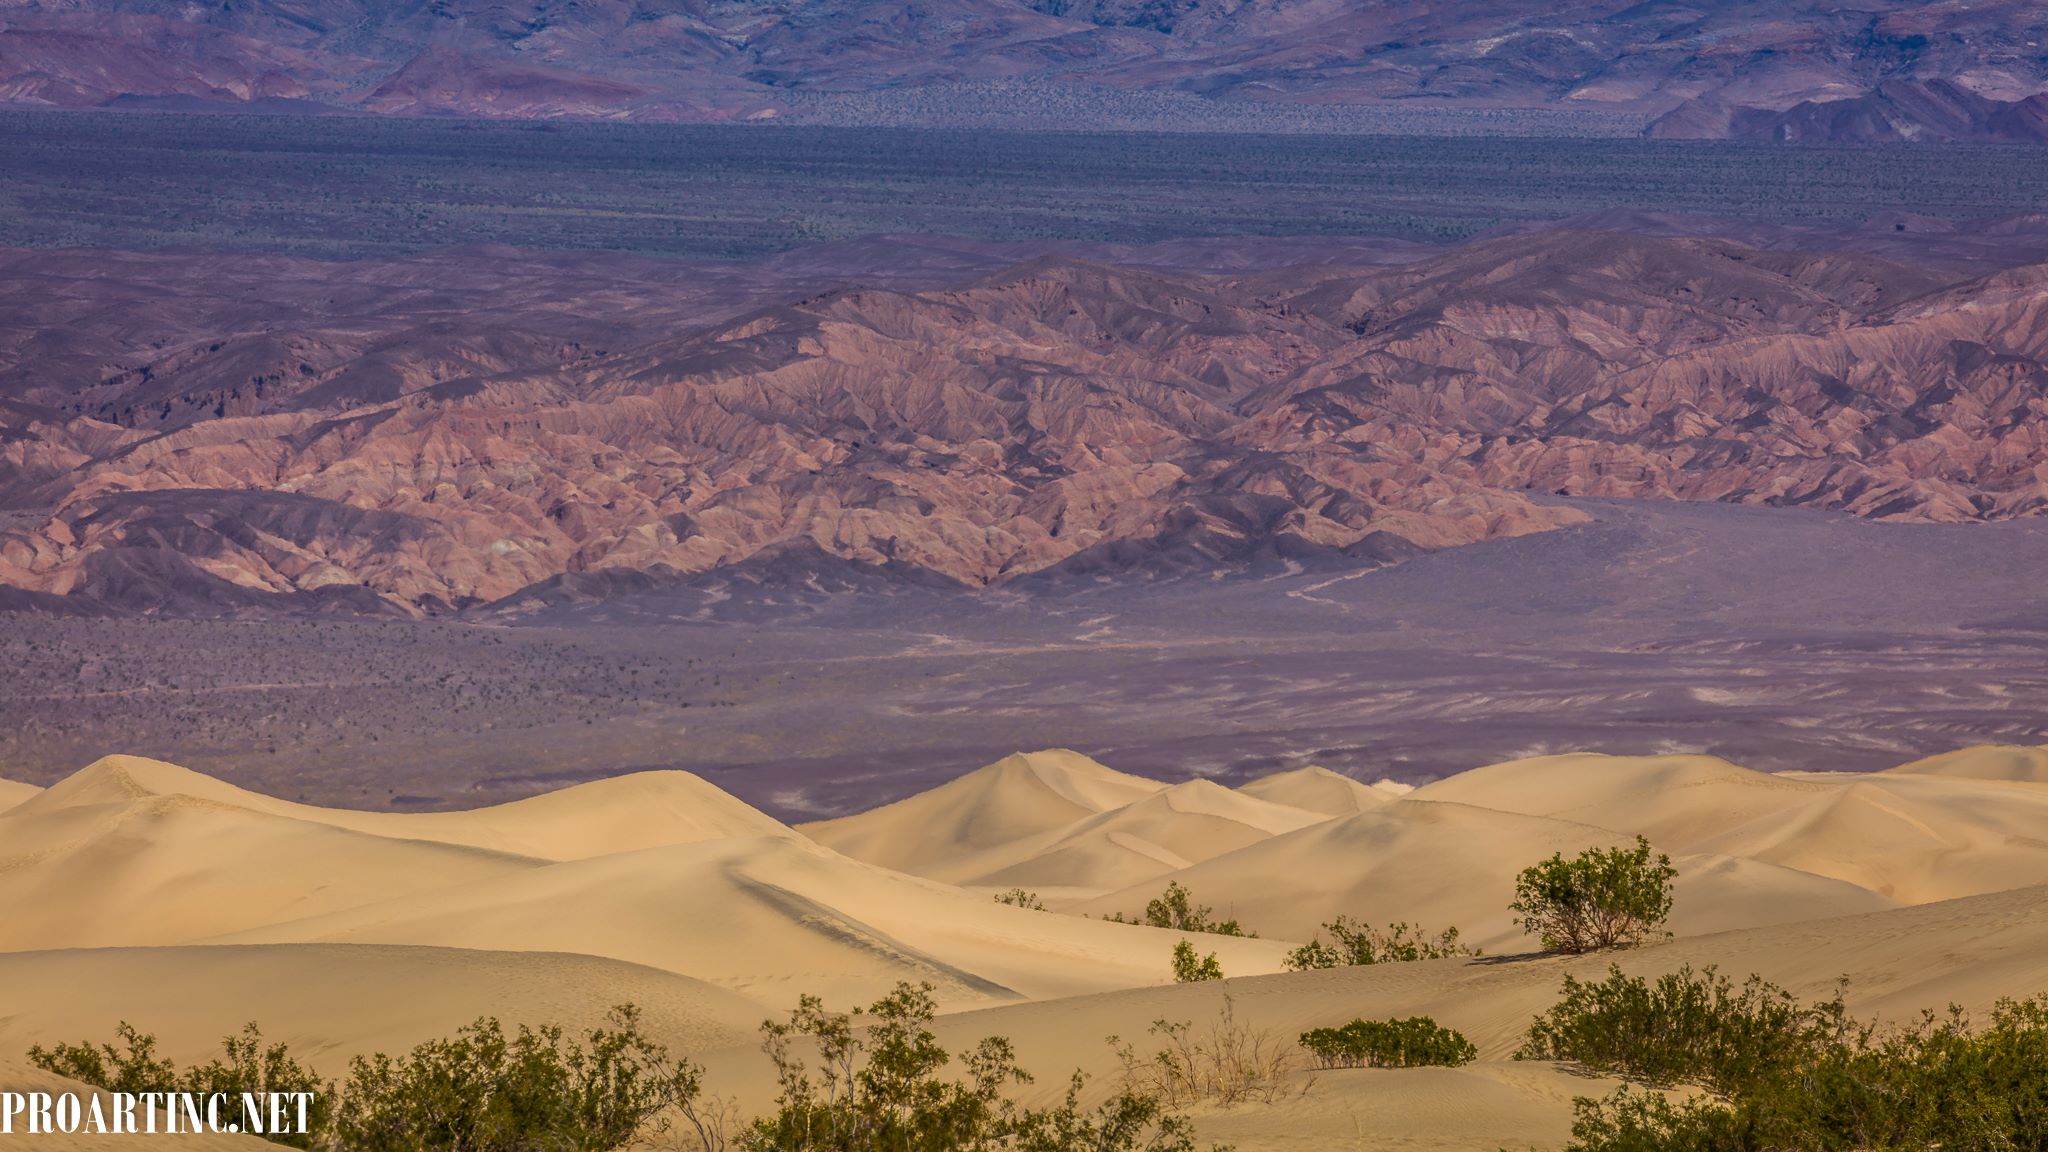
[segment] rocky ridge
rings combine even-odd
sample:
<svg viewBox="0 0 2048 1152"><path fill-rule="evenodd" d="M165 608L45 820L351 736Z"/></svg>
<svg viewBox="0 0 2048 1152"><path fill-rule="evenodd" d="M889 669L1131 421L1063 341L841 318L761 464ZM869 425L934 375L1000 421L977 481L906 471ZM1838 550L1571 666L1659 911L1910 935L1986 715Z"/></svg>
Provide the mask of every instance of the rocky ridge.
<svg viewBox="0 0 2048 1152"><path fill-rule="evenodd" d="M801 583L827 569L963 587L1323 562L1355 565L1569 525L1581 514L1540 501L1541 492L1830 507L1873 518L1949 522L2034 516L2048 501L2048 265L1966 272L1863 254L1767 251L1728 241L1556 230L1498 237L1393 266L1314 264L1210 274L1047 257L949 288L843 288L765 307L740 296L721 310L588 273L570 301L555 278L505 276L490 308L467 311L438 277L462 281L461 260L330 267L275 258L256 313L241 296L134 304L176 272L172 255L125 267L129 281L86 275L63 255L24 254L12 264L15 295L68 325L26 324L0 343L0 580L15 606L204 612L335 610L414 613L514 602L565 582L675 580L752 565Z"/></svg>

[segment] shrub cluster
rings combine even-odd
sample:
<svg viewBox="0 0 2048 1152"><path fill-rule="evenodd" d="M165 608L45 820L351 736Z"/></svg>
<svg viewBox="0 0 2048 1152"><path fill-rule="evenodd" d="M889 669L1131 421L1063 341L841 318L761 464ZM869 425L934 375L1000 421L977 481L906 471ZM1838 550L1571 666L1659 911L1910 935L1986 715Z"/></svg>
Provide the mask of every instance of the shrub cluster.
<svg viewBox="0 0 2048 1152"><path fill-rule="evenodd" d="M1144 925L1181 931L1256 938L1257 933L1245 931L1236 919L1217 919L1211 906L1194 904L1190 893L1177 882L1171 882L1161 896L1149 901L1141 917L1129 918L1118 912L1107 917L1113 922Z"/></svg>
<svg viewBox="0 0 2048 1152"><path fill-rule="evenodd" d="M1080 1148L1110 1152L1194 1152L1193 1134L1187 1120L1169 1113L1164 1099L1128 1084L1093 1111L1080 1106L1083 1077L1076 1071L1060 1104L1047 1110L1021 1107L1006 1095L1011 1086L1030 1083L1006 1037L988 1037L960 1059L965 1077L957 1080L941 1074L954 1059L927 1027L937 1013L930 986L901 985L863 1012L829 1013L816 997L804 997L787 1022L764 1023L764 1048L774 1064L780 1089L774 1114L755 1120L736 1143L743 1152L1063 1152ZM815 1053L816 1067L798 1051L800 1045Z"/></svg>
<svg viewBox="0 0 2048 1152"><path fill-rule="evenodd" d="M1654 856L1648 841L1638 835L1634 848L1588 849L1570 861L1558 854L1521 872L1511 910L1517 914L1517 924L1540 939L1545 950L1577 953L1636 945L1653 934L1668 917L1672 906L1672 880L1677 874L1667 854Z"/></svg>
<svg viewBox="0 0 2048 1152"><path fill-rule="evenodd" d="M1566 976L1557 1004L1533 1022L1516 1058L1572 1061L1591 1071L1662 1087L1690 1084L1729 1094L1757 1077L1770 1076L1814 1058L1848 1026L1839 991L1833 999L1810 1006L1754 975L1739 987L1712 967L1696 973L1689 966L1651 981L1610 966L1608 977L1595 983Z"/></svg>
<svg viewBox="0 0 2048 1152"><path fill-rule="evenodd" d="M1564 1000L1536 1022L1520 1055L1574 1060L1589 1068L1653 1086L1696 1084L1707 1092L1684 1101L1626 1086L1604 1100L1576 1099L1572 1152L1777 1152L1781 1150L1911 1149L1950 1152L2038 1152L2048 1148L2048 998L2000 1001L1982 1030L1954 1006L1945 1014L1926 1013L1911 1026L1885 1029L1850 1019L1839 994L1809 1005L1754 977L1737 989L1710 971L1666 976L1655 984L1614 973L1602 985L1566 985Z"/></svg>
<svg viewBox="0 0 2048 1152"><path fill-rule="evenodd" d="M647 1039L633 1005L616 1007L605 1026L568 1041L559 1027L504 1029L496 1019L482 1018L449 1037L421 1043L405 1056L357 1058L339 1095L292 1060L282 1045L264 1048L255 1026L226 1041L226 1057L182 1074L155 1054L155 1040L122 1023L115 1044L36 1047L29 1054L38 1067L113 1091L313 1092L312 1134L278 1138L284 1144L343 1152L599 1152L646 1144L683 1122L686 1147L721 1152L1196 1152L1190 1123L1170 1110L1175 1103L1132 1077L1095 1109L1082 1107L1083 1075L1076 1071L1060 1103L1043 1109L1020 1106L1008 1093L1029 1081L1006 1038L990 1037L956 1059L928 1029L937 1009L928 986L902 985L870 1007L842 1015L805 996L786 1022L765 1022L763 1047L776 1068L780 1092L771 1113L740 1124L724 1102L704 1098L700 1068ZM1244 1029L1229 1027L1222 1057L1241 1057ZM1183 1048L1160 1055L1160 1068L1186 1056Z"/></svg>
<svg viewBox="0 0 2048 1152"><path fill-rule="evenodd" d="M1045 911L1046 909L1038 894L1019 887L993 896L997 903L1028 910Z"/></svg>
<svg viewBox="0 0 2048 1152"><path fill-rule="evenodd" d="M1396 922L1384 930L1340 916L1322 926L1333 942L1325 945L1320 934L1308 943L1290 952L1284 962L1287 969L1295 971L1480 955L1480 950L1459 944L1459 930L1452 926L1432 938L1419 926Z"/></svg>
<svg viewBox="0 0 2048 1152"><path fill-rule="evenodd" d="M157 1058L155 1036L140 1033L124 1020L115 1031L120 1047L107 1043L32 1047L27 1054L34 1067L117 1093L190 1093L206 1098L218 1093L238 1100L244 1093L310 1093L314 1098L307 1117L309 1132L271 1135L266 1138L289 1147L310 1148L325 1140L334 1127L329 1085L292 1058L284 1044L264 1046L258 1026L252 1022L239 1034L222 1038L223 1055L180 1073L171 1060Z"/></svg>
<svg viewBox="0 0 2048 1152"><path fill-rule="evenodd" d="M1302 1034L1299 1043L1310 1052L1315 1067L1322 1069L1351 1068L1400 1068L1424 1066L1457 1067L1475 1060L1478 1050L1459 1032L1438 1025L1432 1018L1426 1016L1380 1021L1357 1019L1341 1027L1313 1029Z"/></svg>
<svg viewBox="0 0 2048 1152"><path fill-rule="evenodd" d="M519 1152L539 1148L594 1152L622 1147L643 1131L667 1129L669 1111L693 1104L700 1092L700 1070L688 1061L672 1062L666 1050L641 1033L638 1009L622 1004L610 1013L610 1027L590 1030L581 1042L565 1041L560 1027L520 1028L509 1036L495 1018L479 1018L452 1037L424 1042L398 1060L383 1054L353 1060L335 1126L339 1146L352 1152L411 1152L418 1149L460 1149L478 1152Z"/></svg>
<svg viewBox="0 0 2048 1152"><path fill-rule="evenodd" d="M1224 974L1216 954L1200 955L1191 942L1185 939L1176 943L1172 956L1172 972L1177 983L1189 983L1222 979Z"/></svg>

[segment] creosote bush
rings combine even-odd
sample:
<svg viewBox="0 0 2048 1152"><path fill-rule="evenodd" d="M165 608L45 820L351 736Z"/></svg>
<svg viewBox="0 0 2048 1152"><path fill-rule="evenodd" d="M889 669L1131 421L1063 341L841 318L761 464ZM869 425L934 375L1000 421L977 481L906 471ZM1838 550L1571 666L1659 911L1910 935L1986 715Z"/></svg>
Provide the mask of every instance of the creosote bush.
<svg viewBox="0 0 2048 1152"><path fill-rule="evenodd" d="M1625 974L1611 965L1606 979L1593 983L1566 976L1558 1003L1532 1023L1517 1058L1572 1061L1593 1072L1662 1087L1694 1085L1725 1093L1736 1091L1744 1082L1811 1060L1848 1027L1840 992L1831 1000L1809 1005L1754 975L1739 987L1710 967L1696 974L1689 966L1652 980Z"/></svg>
<svg viewBox="0 0 2048 1152"><path fill-rule="evenodd" d="M321 1146L333 1129L332 1087L291 1057L285 1044L264 1045L258 1025L250 1022L240 1034L222 1038L223 1055L180 1074L171 1060L157 1058L155 1036L143 1034L124 1021L116 1027L118 1044L59 1044L48 1050L37 1044L28 1051L29 1061L38 1068L116 1093L191 1093L204 1099L220 1093L235 1101L245 1094L312 1094L313 1100L307 1115L309 1132L270 1134L266 1138L285 1146L307 1148Z"/></svg>
<svg viewBox="0 0 2048 1152"><path fill-rule="evenodd" d="M1694 1084L1705 1091L1684 1101L1629 1086L1604 1099L1575 1099L1572 1152L1826 1152L1858 1150L1925 1150L1929 1152L2040 1152L2048 1147L2048 998L2000 1001L1981 1030L1959 1008L1925 1013L1911 1026L1884 1028L1849 1018L1840 995L1810 1005L1753 976L1738 989L1709 970L1697 975L1685 970L1652 983L1615 972L1601 984L1566 984L1562 1001L1533 1025L1521 1056L1572 1060L1589 1069L1656 1087Z"/></svg>
<svg viewBox="0 0 2048 1152"><path fill-rule="evenodd" d="M283 1046L263 1047L254 1025L226 1042L226 1056L183 1075L156 1055L156 1040L122 1023L115 1044L37 1047L29 1054L38 1067L113 1091L316 1092L315 1133L282 1142L339 1152L568 1152L674 1146L680 1120L680 1146L702 1152L1196 1152L1191 1124L1141 1077L1132 1077L1093 1109L1081 1105L1086 1078L1076 1070L1059 1105L1025 1108L1009 1097L1012 1087L1030 1082L1005 1037L989 1037L956 1058L928 1028L936 1013L930 985L901 985L864 1011L830 1013L816 997L804 997L787 1021L763 1024L763 1047L776 1068L780 1090L773 1112L742 1124L728 1102L704 1098L700 1068L647 1039L633 1005L614 1008L607 1026L568 1041L559 1027L504 1029L496 1019L481 1018L449 1037L419 1044L407 1056L358 1058L339 1096L290 1059ZM1257 1077L1247 1078L1272 1045L1226 1016L1223 1025L1192 1059L1205 1090L1241 1094L1257 1091Z"/></svg>
<svg viewBox="0 0 2048 1152"><path fill-rule="evenodd" d="M1045 907L1038 895L1020 887L995 895L994 899L997 903L1034 911L1046 911Z"/></svg>
<svg viewBox="0 0 2048 1152"><path fill-rule="evenodd" d="M1672 907L1672 881L1676 874L1667 854L1653 857L1650 844L1639 835L1633 848L1589 849L1566 861L1560 853L1523 871L1517 881L1516 898L1510 909L1517 914L1517 924L1540 939L1545 950L1577 954L1604 949L1634 946L1660 930Z"/></svg>
<svg viewBox="0 0 2048 1152"><path fill-rule="evenodd" d="M619 1005L609 1014L610 1027L589 1030L582 1041L566 1041L559 1026L521 1027L509 1035L495 1018L480 1018L450 1038L427 1041L397 1060L383 1054L353 1060L335 1125L340 1147L351 1152L409 1152L416 1149L460 1149L466 1152L523 1152L533 1149L592 1152L619 1148L649 1130L666 1130L673 1111L692 1111L701 1089L701 1070L688 1061L676 1061L641 1032L639 1011L631 1005Z"/></svg>
<svg viewBox="0 0 2048 1152"><path fill-rule="evenodd" d="M863 1012L829 1013L816 997L804 997L787 1022L764 1023L764 1048L776 1068L780 1090L774 1115L757 1119L736 1144L748 1152L1194 1152L1193 1135L1186 1120L1167 1112L1171 1102L1129 1083L1092 1111L1079 1103L1085 1079L1077 1070L1060 1105L1042 1111L1021 1107L1007 1096L1010 1087L1031 1082L1005 1037L988 1037L960 1059L965 1075L955 1080L941 1073L954 1060L927 1027L937 1013L930 986L903 985ZM815 1067L799 1048L815 1053Z"/></svg>
<svg viewBox="0 0 2048 1152"><path fill-rule="evenodd" d="M1129 918L1120 913L1113 913L1107 918L1113 922L1143 925L1189 932L1256 938L1257 933L1245 931L1236 919L1216 919L1211 906L1194 904L1190 893L1177 882L1171 882L1161 896L1149 901L1141 917Z"/></svg>
<svg viewBox="0 0 2048 1152"><path fill-rule="evenodd" d="M1177 983L1189 983L1222 979L1224 974L1216 954L1199 955L1190 940L1182 940L1175 945L1171 961L1174 978Z"/></svg>
<svg viewBox="0 0 2048 1152"><path fill-rule="evenodd" d="M1424 929L1403 922L1390 925L1384 930L1340 916L1322 926L1332 939L1331 944L1324 944L1320 934L1308 943L1290 952L1284 962L1287 969L1295 971L1481 955L1480 950L1460 944L1458 928L1451 927L1431 938Z"/></svg>
<svg viewBox="0 0 2048 1152"><path fill-rule="evenodd" d="M1312 1029L1300 1035L1300 1045L1311 1053L1315 1067L1322 1069L1355 1068L1401 1068L1425 1066L1457 1067L1476 1059L1477 1049L1462 1034L1437 1024L1432 1018L1426 1016L1380 1021L1357 1019L1341 1027Z"/></svg>

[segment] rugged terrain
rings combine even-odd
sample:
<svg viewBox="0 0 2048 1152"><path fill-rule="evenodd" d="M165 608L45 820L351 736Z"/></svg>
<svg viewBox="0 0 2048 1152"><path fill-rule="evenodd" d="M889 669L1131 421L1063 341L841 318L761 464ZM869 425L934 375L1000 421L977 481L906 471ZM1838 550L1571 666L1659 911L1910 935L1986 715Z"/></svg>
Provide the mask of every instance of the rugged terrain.
<svg viewBox="0 0 2048 1152"><path fill-rule="evenodd" d="M1791 110L1804 127L1796 138L1862 138L1877 124L1885 138L2041 139L2039 108L2025 103L2048 86L2048 9L2033 0L1973 4L1895 0L1857 7L1830 0L1715 5L1597 3L1562 11L1513 0L1476 4L1243 0L1207 5L1181 0L955 0L931 7L884 0L651 5L632 2L399 5L373 0L243 4L201 9L155 0L15 0L0 11L0 95L15 104L425 115L926 123L994 122L1170 128L1632 132L1654 119L1663 135L1737 135L1758 130L1755 120ZM1830 127L1804 109L1875 99L1907 114ZM1897 98L1897 85L1947 86L1946 112Z"/></svg>
<svg viewBox="0 0 2048 1152"><path fill-rule="evenodd" d="M1488 239L1390 265L1313 262L1216 274L1051 256L942 288L856 287L750 308L803 275L760 271L676 288L679 271L446 258L337 265L24 252L7 266L14 326L1 347L0 577L11 605L54 610L431 612L491 605L504 612L742 567L838 566L862 579L961 587L1342 557L1361 565L1566 526L1581 516L1530 494L1707 500L1844 510L1876 520L1951 522L2031 517L2048 499L2042 358L2048 354L2048 268L1759 249L1731 240L1555 229Z"/></svg>

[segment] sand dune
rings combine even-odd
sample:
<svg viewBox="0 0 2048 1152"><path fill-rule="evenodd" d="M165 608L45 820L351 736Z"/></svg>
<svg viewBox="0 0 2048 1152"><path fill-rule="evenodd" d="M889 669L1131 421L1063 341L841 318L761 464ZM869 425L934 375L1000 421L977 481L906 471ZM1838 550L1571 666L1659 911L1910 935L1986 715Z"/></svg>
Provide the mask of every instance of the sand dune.
<svg viewBox="0 0 2048 1152"><path fill-rule="evenodd" d="M1585 825L1444 802L1402 800L1374 812L1328 821L1221 856L1172 875L1199 899L1268 936L1305 941L1339 912L1375 922L1420 920L1433 927L1459 926L1469 942L1495 949L1522 938L1507 921L1517 863L1619 840L1614 832ZM1090 912L1129 911L1157 892L1162 882L1149 882L1082 905Z"/></svg>
<svg viewBox="0 0 2048 1152"><path fill-rule="evenodd" d="M0 949L222 943L342 942L570 952L629 961L714 982L780 1006L806 991L869 999L903 979L934 981L949 1004L1098 991L1167 979L1171 934L1008 908L981 894L847 860L685 774L653 774L605 782L478 812L425 815L354 814L274 801L172 765L118 756L100 761L0 817ZM1116 774L1051 759L1044 780L1071 803L1109 802L1128 790ZM1182 787L1168 811L1219 806L1282 827L1314 818L1206 786ZM1280 945L1242 942L1225 949L1238 970L1277 970ZM513 854L479 844L520 845L565 859ZM617 850L592 854L607 835Z"/></svg>
<svg viewBox="0 0 2048 1152"><path fill-rule="evenodd" d="M1324 768L1310 766L1264 777L1241 786L1236 790L1247 796L1332 817L1346 816L1377 809L1397 800L1404 792L1395 788L1370 786Z"/></svg>
<svg viewBox="0 0 2048 1152"><path fill-rule="evenodd" d="M720 1090L758 1108L774 1090L753 1038L756 1023L808 991L849 1007L908 979L935 984L949 1039L1009 1034L1049 1096L1074 1066L1110 1073L1107 1033L1140 1039L1154 1020L1204 1018L1228 990L1244 1018L1281 1036L1360 1015L1430 1014L1479 1043L1483 1061L1464 1069L1330 1073L1281 1105L1195 1113L1203 1135L1246 1150L1557 1146L1569 1132L1570 1098L1601 1087L1554 1068L1502 1059L1564 975L1716 963L1821 995L1846 973L1853 1007L1897 1018L1953 1000L1972 1008L2048 987L2048 787L2033 780L2035 749L1972 749L1871 776L1757 773L1707 756L1549 757L1481 767L1398 798L1317 769L1286 773L1233 792L1202 780L1170 786L1126 776L1067 751L1012 756L918 797L795 833L693 776L650 772L469 813L403 815L332 811L270 799L159 761L108 757L47 790L20 789L0 816L0 1080L25 1082L17 1054L32 1043L106 1035L124 1017L160 1034L170 1055L190 1061L251 1017L331 1075L358 1053L401 1050L482 1014L587 1027L620 1000L641 1004L656 1038L705 1059ZM1508 914L1516 871L1553 853L1626 842L1643 832L1679 867L1671 940L1614 956L1497 958L1530 946ZM1198 938L1233 978L1220 985L1171 986L1167 958L1182 934L1007 906L957 884L1046 886L1086 913L1136 912L1171 879L1267 939ZM1285 950L1335 916L1459 929L1496 958L1275 975Z"/></svg>
<svg viewBox="0 0 2048 1152"><path fill-rule="evenodd" d="M1401 800L1374 812L1333 820L1207 861L1172 875L1198 898L1266 935L1304 940L1339 913L1376 924L1409 921L1436 930L1456 926L1465 942L1492 952L1532 949L1536 944L1511 922L1515 877L1521 868L1551 855L1620 844L1624 834L1586 824L1441 801ZM1772 865L1717 856L1680 856L1673 930L1687 934L1889 907L1890 901L1849 884ZM1163 880L1084 903L1081 910L1100 913L1140 907Z"/></svg>
<svg viewBox="0 0 2048 1152"><path fill-rule="evenodd" d="M526 858L427 841L389 839L242 806L240 790L169 765L110 757L0 815L0 949L179 944L270 923L328 912L442 886L509 876L535 864Z"/></svg>
<svg viewBox="0 0 2048 1152"><path fill-rule="evenodd" d="M236 942L340 941L435 945L475 949L565 951L605 956L697 977L777 1007L808 991L845 1001L872 999L901 980L930 981L949 1006L1099 991L1167 980L1176 934L1006 907L982 895L865 865L789 837L672 846L536 868L519 875L243 933ZM1284 946L1263 941L1229 941L1222 951L1242 971L1277 971Z"/></svg>
<svg viewBox="0 0 2048 1152"><path fill-rule="evenodd" d="M4 812L35 796L41 790L34 786L7 780L0 780L0 812Z"/></svg>
<svg viewBox="0 0 2048 1152"><path fill-rule="evenodd" d="M1502 810L1576 821L1629 834L1643 833L1664 851L1748 859L1855 885L1892 902L1911 904L2048 882L2048 789L2029 782L2042 749L1984 746L1964 750L1872 775L1833 773L1763 774L1706 756L1628 757L1573 755L1509 762L1464 772L1417 790L1418 799L1458 800Z"/></svg>
<svg viewBox="0 0 2048 1152"><path fill-rule="evenodd" d="M1285 1037L1354 1017L1427 1015L1464 1033L1480 1047L1481 1062L1458 1070L1363 1070L1323 1073L1299 1101L1197 1116L1203 1139L1232 1141L1244 1152L1308 1149L1442 1149L1559 1147L1569 1132L1571 1096L1603 1094L1612 1085L1549 1066L1509 1061L1530 1019L1553 1003L1564 974L1597 979L1612 962L1633 973L1654 974L1712 964L1735 974L1758 973L1806 997L1824 997L1846 975L1848 1005L1862 1016L1905 1022L1923 1007L1957 1003L1980 1014L2000 997L2048 992L2048 889L2032 888L1905 909L1679 939L1619 954L1498 961L1446 961L1371 966L1145 989L957 1014L941 1020L941 1034L956 1043L990 1033L1011 1036L1027 1064L1048 1074L1077 1062L1100 1077L1114 1075L1103 1034L1143 1037L1151 1020L1212 1020L1227 992L1241 1019Z"/></svg>
<svg viewBox="0 0 2048 1152"><path fill-rule="evenodd" d="M744 835L796 837L780 824L687 773L646 773L604 781L494 808L446 814L385 814L324 809L278 801L163 762L120 756L103 759L0 814L0 949L184 944L446 888L508 878L556 859L576 859L653 844L686 843Z"/></svg>
<svg viewBox="0 0 2048 1152"><path fill-rule="evenodd" d="M689 772L643 772L600 780L493 807L446 813L381 813L317 807L289 802L246 790L179 766L141 757L115 755L102 758L38 796L45 805L76 808L174 797L395 839L425 841L551 860L576 859L658 845L789 833L785 826ZM17 799L39 798L33 791Z"/></svg>
<svg viewBox="0 0 2048 1152"><path fill-rule="evenodd" d="M510 803L472 811L394 815L315 809L323 822L385 836L425 839L559 861L580 859L651 847L726 839L791 834L789 828L691 773L679 771L642 772L588 783Z"/></svg>
<svg viewBox="0 0 2048 1152"><path fill-rule="evenodd" d="M543 952L479 952L436 948L295 944L284 946L218 946L0 953L0 1057L17 1057L32 1044L108 1035L124 1019L159 1036L165 1055L183 1064L215 1055L220 1037L252 1020L326 1075L343 1075L349 1058L378 1051L399 1052L489 1014L508 1024L557 1022L574 1031L600 1024L614 1005L631 1001L658 1025L661 1040L681 1050L700 1051L750 1043L763 1012L744 998L697 980L604 958Z"/></svg>
<svg viewBox="0 0 2048 1152"><path fill-rule="evenodd" d="M1688 851L1714 834L1828 793L1828 786L1757 772L1711 756L1685 755L1642 757L1572 754L1513 761L1477 768L1425 786L1413 794L1419 799L1453 801L1504 811L1549 817L1645 836L1666 851Z"/></svg>
<svg viewBox="0 0 2048 1152"><path fill-rule="evenodd" d="M1506 1060L1530 1018L1550 1004L1565 973L1594 978L1611 962L1646 975L1713 963L1732 973L1758 972L1806 996L1827 995L1844 975L1853 1011L1905 1020L1923 1006L1955 1002L1979 1013L1998 997L2048 989L2048 890L2036 888L1831 920L1678 939L1620 954L1498 962L1444 961L1264 976L1055 999L942 1016L936 1030L956 1047L992 1034L1009 1036L1047 1095L1078 1065L1105 1082L1114 1076L1105 1035L1143 1038L1152 1020L1210 1020L1227 992L1245 1021L1283 1036L1357 1016L1427 1014L1467 1034L1481 1049L1481 1062L1458 1070L1354 1071L1320 1074L1305 1094L1276 1105L1196 1112L1204 1140L1231 1140L1245 1152L1303 1149L1557 1147L1569 1128L1571 1096L1602 1093L1609 1085L1548 1066ZM578 1028L597 1019L612 998L640 1002L656 1037L705 1061L712 1082L750 1108L767 1104L774 1087L746 1029L749 1005L669 974L585 957L448 950L295 945L271 948L184 948L0 955L0 1051L12 1052L34 1042L96 1034L118 1017L150 1021L172 1057L187 1061L211 1050L222 1021L254 1015L327 1074L341 1075L349 1056L373 1049L397 1051L487 1011L508 1020L558 1019Z"/></svg>
<svg viewBox="0 0 2048 1152"><path fill-rule="evenodd" d="M1886 770L1885 775L1914 775L2041 784L2048 784L2048 746L1987 745L1967 748L1918 760Z"/></svg>
<svg viewBox="0 0 2048 1152"><path fill-rule="evenodd" d="M1090 817L1053 831L967 858L954 871L966 873L961 882L987 886L1100 890L1118 888L1183 869L1193 864L1328 819L1325 815L1242 795L1203 779L1178 784L1116 809Z"/></svg>
<svg viewBox="0 0 2048 1152"><path fill-rule="evenodd" d="M1701 849L1736 854L1854 883L1901 903L1921 903L2048 882L2048 787L2012 786L1969 779L1881 775L1845 778L1818 800L1766 816L1698 843Z"/></svg>
<svg viewBox="0 0 2048 1152"><path fill-rule="evenodd" d="M1012 755L931 790L865 813L800 826L805 835L850 857L895 870L955 882L964 879L962 862L1024 839L1045 834L1164 790L1166 784L1116 772L1078 753L1059 749Z"/></svg>

